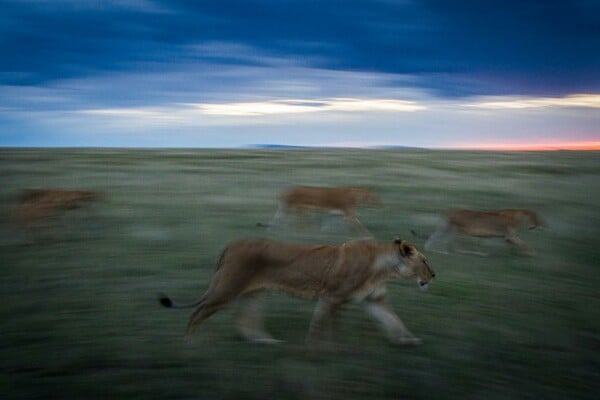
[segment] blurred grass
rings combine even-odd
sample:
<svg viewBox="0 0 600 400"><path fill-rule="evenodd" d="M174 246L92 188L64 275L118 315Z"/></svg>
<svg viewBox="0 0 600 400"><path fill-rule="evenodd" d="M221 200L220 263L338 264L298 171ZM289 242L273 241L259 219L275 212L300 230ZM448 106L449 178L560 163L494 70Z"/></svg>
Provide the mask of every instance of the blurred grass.
<svg viewBox="0 0 600 400"><path fill-rule="evenodd" d="M425 151L309 150L157 150L0 149L0 204L4 218L17 191L24 188L55 187L91 189L106 192L107 200L87 210L76 210L60 219L61 223L43 232L49 240L31 245L28 234L3 224L0 229L0 262L1 268L0 397L5 399L68 398L324 399L397 398L483 399L596 398L600 386L599 249L600 156L599 152L510 153ZM521 257L501 242L479 239L465 242L491 253L489 257L429 254L438 276L428 292L419 292L414 282L393 281L389 287L390 302L409 328L425 342L420 348L399 348L389 345L357 304L344 309L336 339L341 347L315 358L307 356L303 343L314 304L275 293L269 295L265 310L267 329L286 342L280 346L252 346L237 339L230 310L216 314L199 329L194 345L185 345L182 336L190 311L172 311L158 307L156 294L163 291L179 301L195 299L208 285L218 253L227 242L236 237L267 236L296 241L338 243L355 236L334 218L317 217L289 232L266 232L254 224L269 221L277 208L277 192L291 184L368 186L380 194L384 207L360 210L361 221L382 241L400 235L422 246L422 240L409 237L411 228L427 234L436 228L438 211L447 207L536 209L549 222L550 230L523 233L522 237L538 251L536 258Z"/></svg>

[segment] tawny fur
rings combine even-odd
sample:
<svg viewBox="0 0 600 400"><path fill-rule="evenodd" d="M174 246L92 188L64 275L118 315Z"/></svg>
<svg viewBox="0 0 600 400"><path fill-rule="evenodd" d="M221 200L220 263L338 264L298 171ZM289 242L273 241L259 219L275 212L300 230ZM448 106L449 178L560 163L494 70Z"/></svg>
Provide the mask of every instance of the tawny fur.
<svg viewBox="0 0 600 400"><path fill-rule="evenodd" d="M186 334L188 338L202 321L236 298L241 303L238 312L238 327L243 336L252 341L271 342L272 338L262 330L256 303L257 293L263 289L277 289L291 295L319 301L309 332L309 341L317 340L323 326L340 306L350 301L361 301L368 304L368 311L380 324L391 340L403 344L417 344L418 340L407 330L399 319L385 303L385 281L393 277L418 278L421 285L426 285L435 275L426 258L411 244L404 241L389 243L380 243L372 241L354 241L341 245L307 245L282 243L264 239L245 239L231 242L222 253L213 278L208 289L198 301L184 305L175 304L167 297L161 298L161 304L173 308L198 307L189 320Z"/></svg>
<svg viewBox="0 0 600 400"><path fill-rule="evenodd" d="M427 241L424 248L428 250L441 241L446 245L452 240L455 233L458 233L474 237L502 237L509 243L515 246L524 253L532 254L533 250L522 240L517 236L518 230L546 227L545 223L535 211L524 209L508 209L492 211L482 211L459 209L452 209L442 212L442 222L436 231Z"/></svg>
<svg viewBox="0 0 600 400"><path fill-rule="evenodd" d="M359 206L379 206L379 201L377 197L373 192L366 188L356 187L327 187L295 186L282 192L279 199L280 200L279 209L276 215L275 219L290 213L296 214L300 214L306 211L331 212L342 214L346 222L363 234L370 235L368 231L360 222L356 216L356 211Z"/></svg>
<svg viewBox="0 0 600 400"><path fill-rule="evenodd" d="M18 203L12 208L12 219L15 224L22 226L29 226L41 222L46 219L63 213L69 210L76 209L95 201L99 200L102 196L100 192L85 190L51 189L28 189L20 191L17 198Z"/></svg>

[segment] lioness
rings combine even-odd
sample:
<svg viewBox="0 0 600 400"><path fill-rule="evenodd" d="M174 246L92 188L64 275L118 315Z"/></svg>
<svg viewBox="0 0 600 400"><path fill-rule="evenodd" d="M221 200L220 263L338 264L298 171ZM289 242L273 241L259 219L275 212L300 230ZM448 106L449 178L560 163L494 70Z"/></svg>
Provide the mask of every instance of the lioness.
<svg viewBox="0 0 600 400"><path fill-rule="evenodd" d="M434 233L429 237L424 246L426 250L432 250L438 241L442 241L446 250L453 239L455 233L476 237L502 237L509 243L515 246L521 251L527 254L533 254L533 249L517 236L518 229L533 229L547 226L535 211L523 209L509 209L494 211L478 211L459 209L451 209L442 212L442 222Z"/></svg>
<svg viewBox="0 0 600 400"><path fill-rule="evenodd" d="M18 225L25 226L30 226L43 220L62 213L68 210L79 208L102 197L101 193L95 191L85 190L51 189L28 189L20 191L17 198L18 205L14 208L13 219Z"/></svg>
<svg viewBox="0 0 600 400"><path fill-rule="evenodd" d="M362 225L356 216L356 208L359 206L375 206L379 205L379 201L375 195L368 188L354 187L324 187L296 186L283 191L280 196L279 208L272 222L276 222L283 217L291 213L298 215L306 211L314 211L336 213L342 214L346 222L363 234L370 237L372 236L368 230Z"/></svg>
<svg viewBox="0 0 600 400"><path fill-rule="evenodd" d="M242 336L249 341L265 343L276 342L269 334L263 331L259 311L260 292L264 289L273 288L298 297L319 300L309 327L308 343L315 343L337 309L349 301L363 302L368 314L376 320L392 342L404 345L416 345L421 341L411 334L385 301L385 281L392 277L416 278L420 287L425 289L435 275L426 258L412 244L399 239L389 243L370 241L351 241L341 245L312 245L290 244L263 239L245 239L231 242L221 254L211 283L207 291L195 302L183 305L176 304L167 297L160 297L160 303L164 306L174 308L197 307L187 324L186 339L190 339L193 332L204 320L233 300L238 299L237 326Z"/></svg>

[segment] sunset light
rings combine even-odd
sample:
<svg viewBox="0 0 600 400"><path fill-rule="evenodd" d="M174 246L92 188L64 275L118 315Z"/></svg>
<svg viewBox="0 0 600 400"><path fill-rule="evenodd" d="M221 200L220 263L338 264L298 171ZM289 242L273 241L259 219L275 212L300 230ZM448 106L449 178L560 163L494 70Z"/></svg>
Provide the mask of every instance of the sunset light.
<svg viewBox="0 0 600 400"><path fill-rule="evenodd" d="M471 150L498 151L558 151L562 150L579 151L596 151L600 150L600 141L590 141L588 142L562 142L540 143L466 143L447 146L446 148L452 149Z"/></svg>

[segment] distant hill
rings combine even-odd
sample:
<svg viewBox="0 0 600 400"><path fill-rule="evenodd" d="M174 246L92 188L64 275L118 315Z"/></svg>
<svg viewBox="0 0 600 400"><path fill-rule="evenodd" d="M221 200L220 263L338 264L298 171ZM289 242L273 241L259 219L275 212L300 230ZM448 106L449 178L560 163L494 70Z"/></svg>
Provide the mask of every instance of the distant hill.
<svg viewBox="0 0 600 400"><path fill-rule="evenodd" d="M388 146L375 146L357 147L347 146L349 147L341 146L309 146L293 145L271 144L255 144L247 146L252 148L275 149L317 149L321 148L338 149L343 149L347 148L352 149L370 149L393 150L422 150L425 148L418 147L390 145Z"/></svg>
<svg viewBox="0 0 600 400"><path fill-rule="evenodd" d="M276 149L297 149L316 148L313 146L306 146L292 145L270 144L254 144L252 145L247 146L250 147L255 148Z"/></svg>
<svg viewBox="0 0 600 400"><path fill-rule="evenodd" d="M391 150L425 150L425 148L421 147L406 146L394 145L390 145L386 146L379 146L369 147L374 149Z"/></svg>

